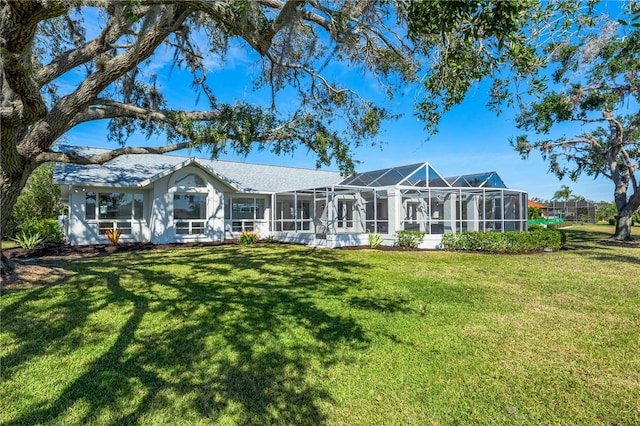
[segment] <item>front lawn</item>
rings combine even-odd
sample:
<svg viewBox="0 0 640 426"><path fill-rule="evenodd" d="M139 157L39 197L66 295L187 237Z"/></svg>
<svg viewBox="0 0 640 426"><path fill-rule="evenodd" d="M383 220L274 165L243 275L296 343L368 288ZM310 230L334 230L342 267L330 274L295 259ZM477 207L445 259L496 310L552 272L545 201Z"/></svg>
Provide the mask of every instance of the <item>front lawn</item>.
<svg viewBox="0 0 640 426"><path fill-rule="evenodd" d="M640 424L640 247L601 242L590 230L570 230L569 250L531 255L490 255L473 253L325 250L286 245L228 246L149 251L46 262L57 272L48 279L2 292L0 413L2 424L352 424Z"/></svg>

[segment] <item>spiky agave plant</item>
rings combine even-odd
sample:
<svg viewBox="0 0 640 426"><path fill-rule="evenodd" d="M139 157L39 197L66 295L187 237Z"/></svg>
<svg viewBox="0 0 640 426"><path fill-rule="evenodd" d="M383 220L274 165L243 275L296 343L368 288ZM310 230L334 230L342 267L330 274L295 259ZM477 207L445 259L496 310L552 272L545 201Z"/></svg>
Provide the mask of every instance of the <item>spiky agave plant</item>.
<svg viewBox="0 0 640 426"><path fill-rule="evenodd" d="M117 245L119 239L122 233L121 229L117 228L112 228L105 231L105 234L113 246Z"/></svg>

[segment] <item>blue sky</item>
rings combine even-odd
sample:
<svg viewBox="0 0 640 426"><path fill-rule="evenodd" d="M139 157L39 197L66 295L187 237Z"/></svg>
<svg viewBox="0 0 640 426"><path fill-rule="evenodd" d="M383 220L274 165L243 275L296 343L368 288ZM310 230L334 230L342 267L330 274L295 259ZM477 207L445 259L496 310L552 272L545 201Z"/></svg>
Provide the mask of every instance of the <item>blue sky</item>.
<svg viewBox="0 0 640 426"><path fill-rule="evenodd" d="M358 172L427 161L444 176L491 171L497 171L508 187L527 191L530 197L549 199L563 184L569 186L574 194L596 201L613 199L613 184L605 178L594 179L583 175L576 183L566 179L560 181L548 171L548 164L535 152L526 161L509 145L509 138L519 134L514 121L516 111L505 109L499 117L485 107L488 95L485 82L471 90L464 102L445 115L440 123L438 134L429 139L423 124L413 116L413 106L416 93L411 90L397 96L388 104L394 112L404 114L398 120L384 123L380 137L382 145L373 147L365 145L355 150L355 159L361 162L357 167ZM208 80L219 100L231 103L235 99L264 104L270 101L268 91L253 93L253 80L258 68L254 59L240 45L232 44L225 60L214 57L207 58ZM157 73L159 86L163 89L170 108L203 109L207 106L204 100L198 106L194 101L196 96L191 88L189 75L176 69L170 70L170 53L160 49L154 58L148 71ZM246 157L230 154L222 155L220 159L311 168L315 168L315 156L300 148L295 154L279 157L265 151L255 151ZM340 65L328 69L329 76L356 88L366 98L381 100L383 95L372 77L365 75L358 69L350 69ZM80 125L66 134L67 142L76 145L114 147L106 139L106 121ZM145 139L141 134L130 138L129 146L155 146L167 143L161 138ZM285 93L277 98L277 108L287 109L291 98ZM567 135L579 133L581 129L577 127L565 128ZM191 155L187 152L179 152L183 155Z"/></svg>

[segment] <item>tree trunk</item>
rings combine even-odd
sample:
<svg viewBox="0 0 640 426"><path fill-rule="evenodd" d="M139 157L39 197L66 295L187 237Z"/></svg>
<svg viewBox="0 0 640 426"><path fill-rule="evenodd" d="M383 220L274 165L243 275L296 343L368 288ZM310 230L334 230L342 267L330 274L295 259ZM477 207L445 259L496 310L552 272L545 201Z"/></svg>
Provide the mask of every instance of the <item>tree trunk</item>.
<svg viewBox="0 0 640 426"><path fill-rule="evenodd" d="M17 155L12 156L8 155L3 155L0 170L0 238L3 241L6 237L6 226L17 200L29 177L37 165L34 161L30 161L21 156ZM4 275L12 270L12 264L4 255L0 255L0 273Z"/></svg>
<svg viewBox="0 0 640 426"><path fill-rule="evenodd" d="M629 210L623 210L616 217L616 229L613 238L620 241L633 241L634 239L631 233L632 220L633 212Z"/></svg>

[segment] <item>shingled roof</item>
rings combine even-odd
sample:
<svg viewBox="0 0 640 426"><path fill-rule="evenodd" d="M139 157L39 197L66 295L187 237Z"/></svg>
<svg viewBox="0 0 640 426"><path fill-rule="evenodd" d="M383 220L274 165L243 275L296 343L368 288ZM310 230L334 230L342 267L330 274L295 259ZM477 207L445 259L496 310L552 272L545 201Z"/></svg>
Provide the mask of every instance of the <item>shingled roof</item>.
<svg viewBox="0 0 640 426"><path fill-rule="evenodd" d="M135 188L145 187L164 176L189 165L197 165L238 192L261 193L272 193L329 186L339 183L343 178L339 172L258 164L170 155L148 154L121 155L102 165L55 164L54 182L58 184L68 184L90 186L128 187ZM74 147L65 145L59 147L60 151L73 151L83 155L97 154L110 151L106 149L86 147Z"/></svg>

